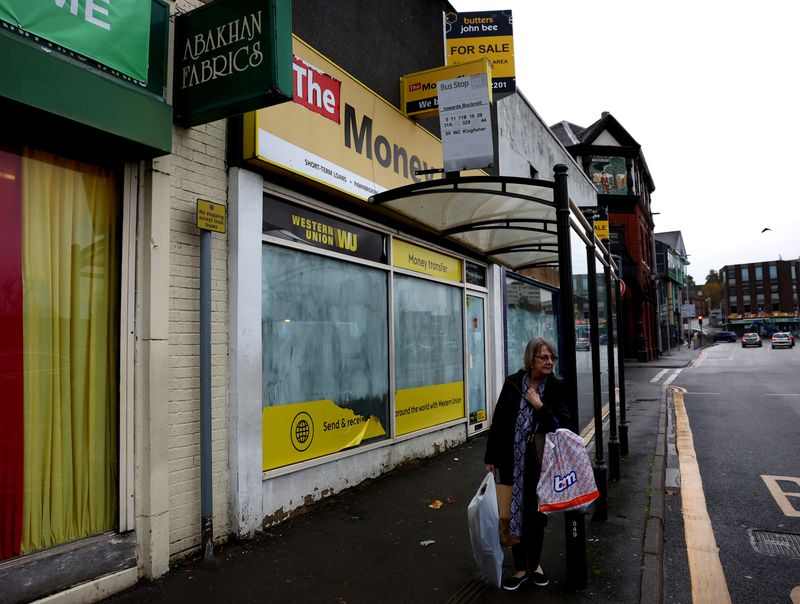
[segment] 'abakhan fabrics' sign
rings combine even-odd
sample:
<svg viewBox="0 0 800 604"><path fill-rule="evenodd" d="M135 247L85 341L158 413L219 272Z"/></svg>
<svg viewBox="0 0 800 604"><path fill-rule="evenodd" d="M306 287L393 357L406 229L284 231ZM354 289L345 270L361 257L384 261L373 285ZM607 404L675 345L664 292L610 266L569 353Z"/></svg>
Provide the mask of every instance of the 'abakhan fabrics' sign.
<svg viewBox="0 0 800 604"><path fill-rule="evenodd" d="M185 126L193 126L288 100L291 74L290 53L290 11L289 0L218 0L176 18L175 35L174 105L176 120Z"/></svg>
<svg viewBox="0 0 800 604"><path fill-rule="evenodd" d="M275 167L301 175L364 200L385 190L433 178L433 175L416 175L415 171L442 167L441 142L429 132L406 118L401 112L294 36L293 41L294 102L263 109L245 116L244 157L253 163Z"/></svg>

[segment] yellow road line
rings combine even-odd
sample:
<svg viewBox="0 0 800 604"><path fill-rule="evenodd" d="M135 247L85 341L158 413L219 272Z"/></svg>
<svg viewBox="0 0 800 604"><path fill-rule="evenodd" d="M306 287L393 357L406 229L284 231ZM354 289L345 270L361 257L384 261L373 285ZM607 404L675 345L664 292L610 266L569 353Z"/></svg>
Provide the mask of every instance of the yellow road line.
<svg viewBox="0 0 800 604"><path fill-rule="evenodd" d="M682 391L673 391L676 417L676 443L678 451L681 481L681 493L686 545L692 588L692 599L695 604L706 603L730 603L731 600L708 512L688 418L685 408Z"/></svg>
<svg viewBox="0 0 800 604"><path fill-rule="evenodd" d="M583 430L581 433L581 437L583 438L585 447L593 440L595 433L595 424L592 420ZM607 402L602 409L601 415L602 417L603 422L609 414L609 405Z"/></svg>

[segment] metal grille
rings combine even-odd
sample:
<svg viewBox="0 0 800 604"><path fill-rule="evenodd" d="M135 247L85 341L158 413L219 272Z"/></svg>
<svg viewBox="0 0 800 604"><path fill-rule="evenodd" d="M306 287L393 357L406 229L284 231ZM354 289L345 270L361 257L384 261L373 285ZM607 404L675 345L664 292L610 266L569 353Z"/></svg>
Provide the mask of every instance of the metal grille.
<svg viewBox="0 0 800 604"><path fill-rule="evenodd" d="M753 530L751 536L752 545L757 552L774 556L783 556L795 558L800 558L800 535L791 533L783 533Z"/></svg>

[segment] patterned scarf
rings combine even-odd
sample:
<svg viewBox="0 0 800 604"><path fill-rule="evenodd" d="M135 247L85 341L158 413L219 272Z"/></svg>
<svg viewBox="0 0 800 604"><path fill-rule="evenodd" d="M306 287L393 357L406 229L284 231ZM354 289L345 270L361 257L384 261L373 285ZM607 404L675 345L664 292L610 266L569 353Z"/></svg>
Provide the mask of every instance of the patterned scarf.
<svg viewBox="0 0 800 604"><path fill-rule="evenodd" d="M527 372L522 381L522 394L515 429L513 453L514 459L510 528L511 535L520 538L522 531L524 483L526 448L528 438L534 429L533 422L533 407L525 399L524 395L530 386L530 378ZM536 390L540 397L544 394L544 379L538 385Z"/></svg>

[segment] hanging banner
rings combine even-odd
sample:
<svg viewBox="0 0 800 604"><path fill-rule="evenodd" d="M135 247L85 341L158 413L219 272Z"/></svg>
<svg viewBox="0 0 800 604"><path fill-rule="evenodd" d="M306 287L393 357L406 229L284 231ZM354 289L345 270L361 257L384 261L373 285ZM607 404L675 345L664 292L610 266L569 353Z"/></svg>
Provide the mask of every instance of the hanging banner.
<svg viewBox="0 0 800 604"><path fill-rule="evenodd" d="M175 18L174 89L174 107L176 120L183 126L194 126L263 107L291 100L292 92L291 33L291 2L287 0L217 0Z"/></svg>
<svg viewBox="0 0 800 604"><path fill-rule="evenodd" d="M147 82L150 34L151 2L141 0L98 0L66 1L0 0L0 19L20 28L89 58L142 82Z"/></svg>
<svg viewBox="0 0 800 604"><path fill-rule="evenodd" d="M385 431L377 417L366 418L357 414L351 409L338 406L331 400L320 400L316 401L262 407L262 467L265 471L334 453L359 445L363 440L385 435Z"/></svg>
<svg viewBox="0 0 800 604"><path fill-rule="evenodd" d="M512 14L511 10L464 13L448 13L445 17L446 65L455 65L483 58L490 60L492 70L492 88L495 98L502 98L516 91L515 78Z"/></svg>

